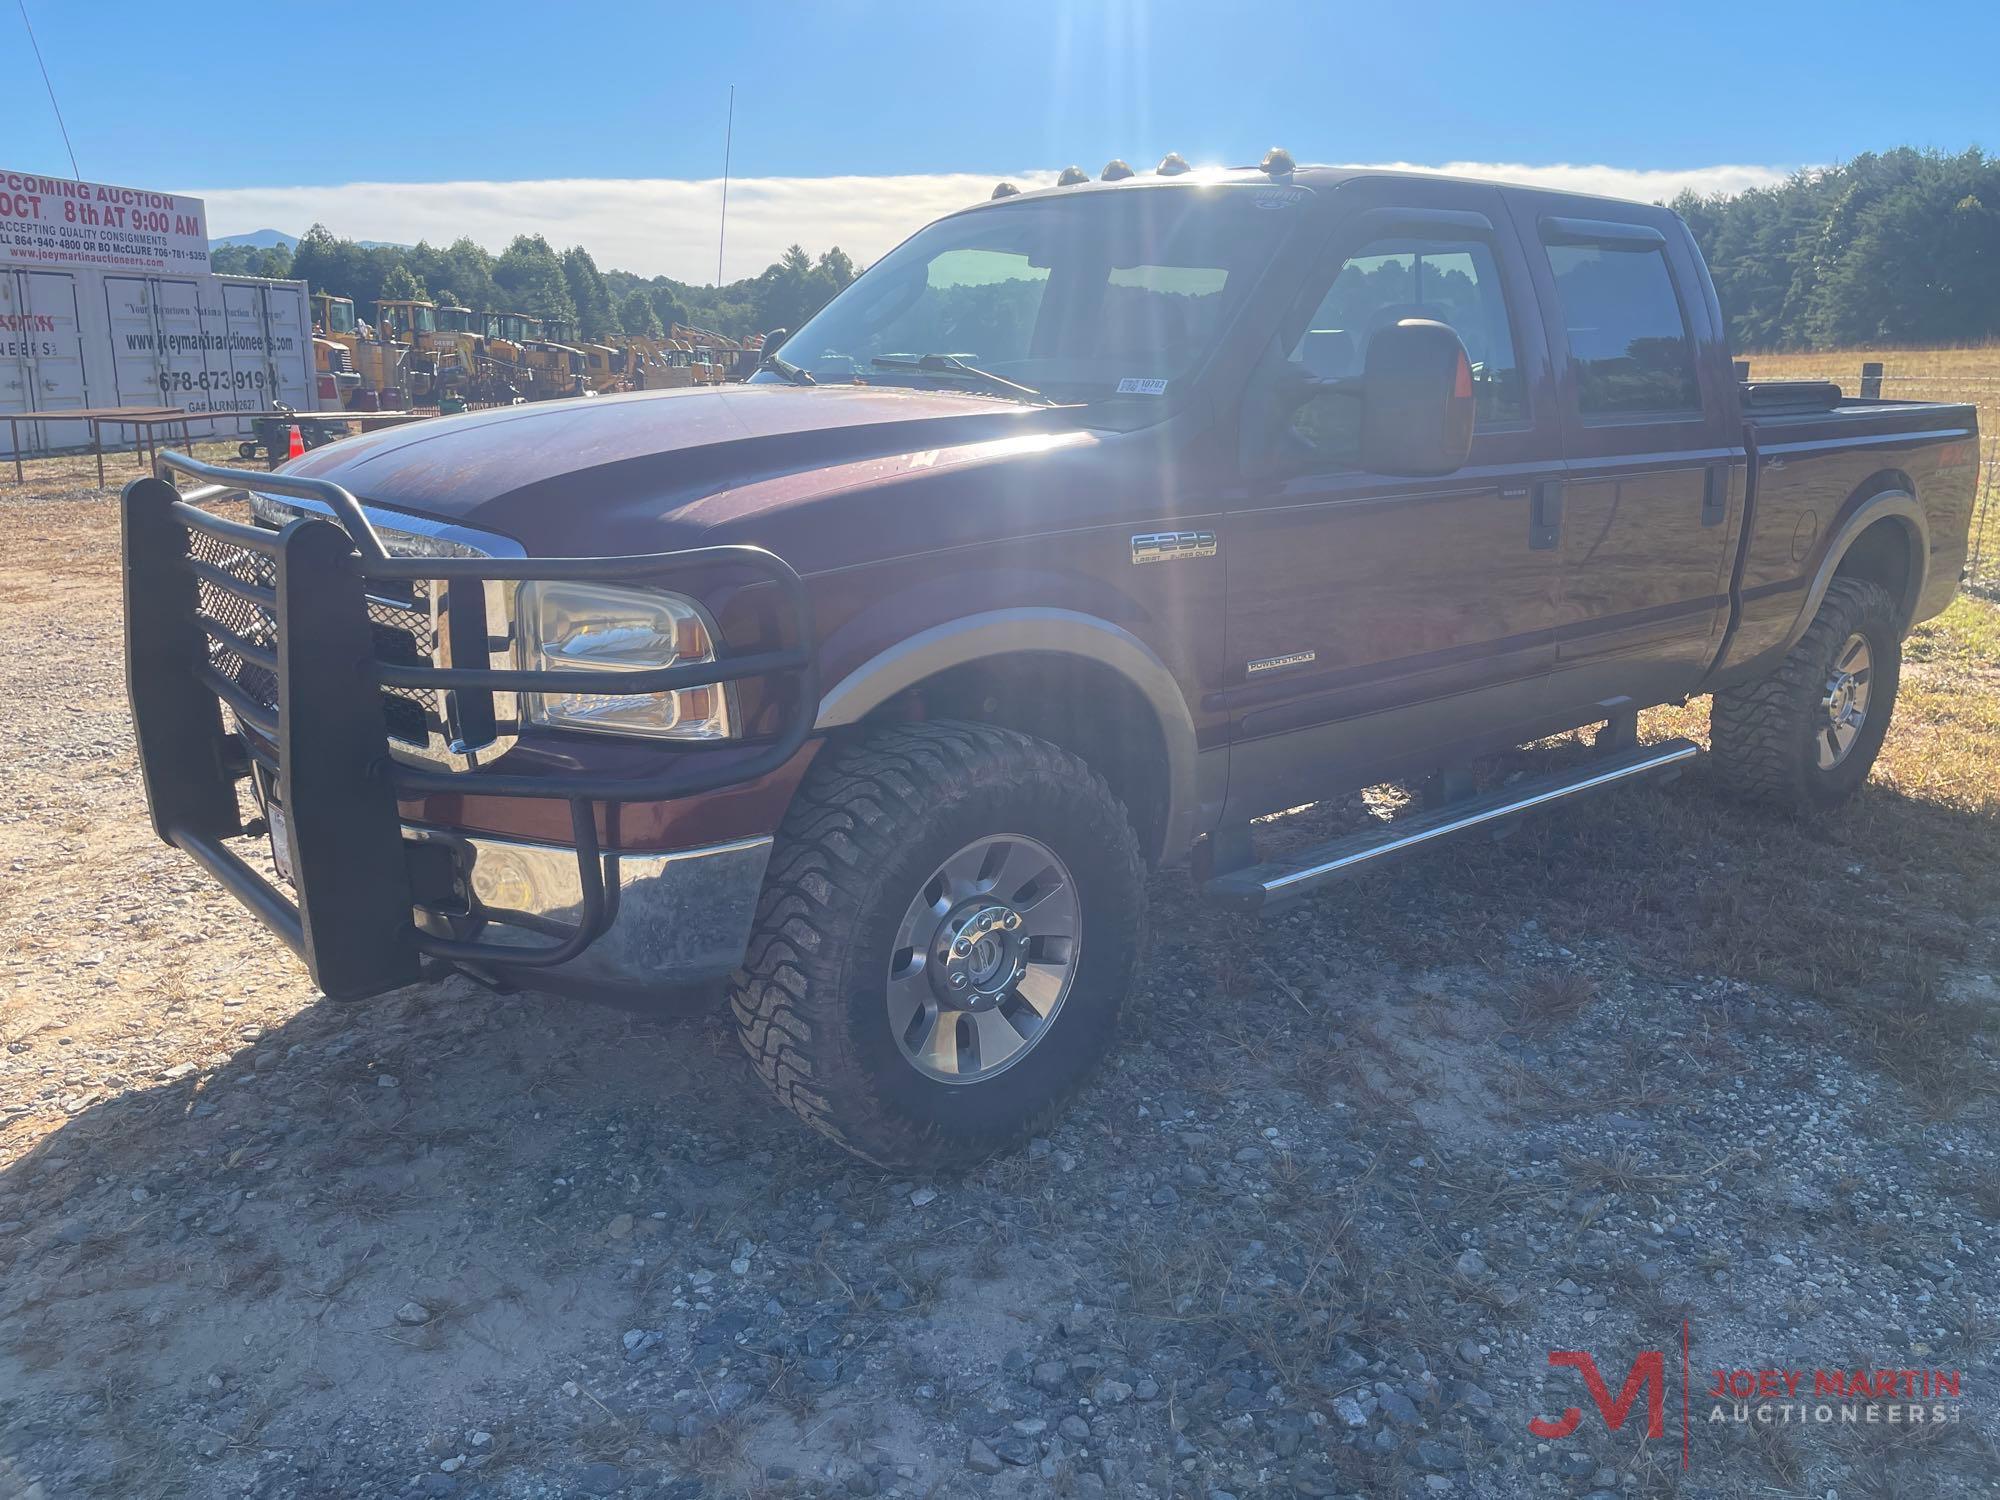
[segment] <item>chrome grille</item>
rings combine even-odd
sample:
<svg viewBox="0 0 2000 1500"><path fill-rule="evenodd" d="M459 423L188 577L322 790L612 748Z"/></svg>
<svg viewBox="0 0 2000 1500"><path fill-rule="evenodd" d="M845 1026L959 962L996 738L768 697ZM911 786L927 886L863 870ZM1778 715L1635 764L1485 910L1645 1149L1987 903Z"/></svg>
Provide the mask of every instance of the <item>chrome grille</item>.
<svg viewBox="0 0 2000 1500"><path fill-rule="evenodd" d="M402 598L371 592L367 606L377 658L397 664L431 665L436 656L436 628L428 581L402 585ZM277 646L276 620L271 607L228 591L197 575L197 612L251 646L274 652ZM445 721L439 693L384 687L384 712L391 739L422 750ZM189 557L266 591L276 590L276 566L271 558L190 529ZM227 643L210 637L206 644L212 668L274 714L278 708L277 675L258 662L248 661Z"/></svg>
<svg viewBox="0 0 2000 1500"><path fill-rule="evenodd" d="M366 604L376 660L394 665L507 667L512 665L512 590L499 585L471 586L472 635L490 642L486 659L454 663L444 635L450 611L449 592L437 582L369 580ZM385 686L382 690L385 723L392 753L412 763L466 770L510 747L518 727L515 695L501 692L468 694ZM520 555L520 547L510 539L424 518L369 509L368 516L389 555L400 557L472 558ZM329 508L315 501L250 492L251 509L259 525L278 530L298 515L312 515L339 522ZM471 737L467 726L487 726Z"/></svg>
<svg viewBox="0 0 2000 1500"><path fill-rule="evenodd" d="M432 584L420 580L406 584L369 584L368 619L377 659L407 667L438 665L438 619L432 607ZM278 624L271 605L233 593L196 573L196 612L249 645L272 653L278 646ZM382 688L382 714L392 741L427 753L444 733L444 694L420 688ZM272 558L191 529L187 537L189 558L272 595L278 587L278 567ZM225 641L208 638L208 665L275 715L278 710L278 677L267 665L249 661Z"/></svg>
<svg viewBox="0 0 2000 1500"><path fill-rule="evenodd" d="M226 590L197 574L197 613L253 646L276 650L276 621L269 607ZM189 530L189 557L267 592L275 590L276 570L273 559L196 531ZM211 637L205 640L210 664L216 672L275 713L277 706L276 675L260 664L249 662L224 642Z"/></svg>
<svg viewBox="0 0 2000 1500"><path fill-rule="evenodd" d="M436 658L436 632L430 582L421 581L408 584L409 601L405 603L371 592L367 606L377 659L399 665L432 665ZM433 727L445 723L441 695L433 691L387 687L383 689L385 718L390 738L411 746L427 747Z"/></svg>

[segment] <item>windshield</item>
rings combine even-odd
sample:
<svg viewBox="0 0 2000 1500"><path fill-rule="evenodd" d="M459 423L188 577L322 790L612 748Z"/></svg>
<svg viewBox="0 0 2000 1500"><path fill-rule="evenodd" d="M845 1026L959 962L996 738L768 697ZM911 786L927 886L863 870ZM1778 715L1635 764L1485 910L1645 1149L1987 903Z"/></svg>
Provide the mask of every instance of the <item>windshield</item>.
<svg viewBox="0 0 2000 1500"><path fill-rule="evenodd" d="M1298 189L1220 184L1201 188L1141 189L1030 199L947 218L925 228L871 268L781 346L782 358L821 381L979 388L962 374L897 365L927 355L946 355L1062 402L1087 402L1120 396L1158 399L1200 366L1298 215L1291 211L1305 196ZM755 378L767 382L787 378L769 369Z"/></svg>
<svg viewBox="0 0 2000 1500"><path fill-rule="evenodd" d="M381 302L377 304L378 318L385 328L402 333L418 332L427 333L436 331L431 308L408 303Z"/></svg>
<svg viewBox="0 0 2000 1500"><path fill-rule="evenodd" d="M356 330L355 308L352 302L343 299L328 301L326 316L328 333L350 333Z"/></svg>

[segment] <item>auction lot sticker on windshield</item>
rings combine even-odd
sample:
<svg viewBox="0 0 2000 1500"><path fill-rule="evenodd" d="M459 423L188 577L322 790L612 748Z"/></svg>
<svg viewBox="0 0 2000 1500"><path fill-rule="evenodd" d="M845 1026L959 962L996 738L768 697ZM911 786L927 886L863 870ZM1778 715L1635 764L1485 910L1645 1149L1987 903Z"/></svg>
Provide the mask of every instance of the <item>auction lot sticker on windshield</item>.
<svg viewBox="0 0 2000 1500"><path fill-rule="evenodd" d="M1119 381L1117 388L1119 394L1165 395L1168 385L1168 380L1161 378L1148 378L1126 377Z"/></svg>

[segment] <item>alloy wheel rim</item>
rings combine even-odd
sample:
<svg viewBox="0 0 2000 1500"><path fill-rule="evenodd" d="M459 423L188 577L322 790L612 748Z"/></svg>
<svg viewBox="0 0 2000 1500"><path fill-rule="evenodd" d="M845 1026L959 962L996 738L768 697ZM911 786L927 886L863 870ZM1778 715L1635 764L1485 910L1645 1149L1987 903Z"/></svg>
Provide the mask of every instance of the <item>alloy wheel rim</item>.
<svg viewBox="0 0 2000 1500"><path fill-rule="evenodd" d="M1813 729L1818 769L1828 771L1842 763L1851 753L1865 725L1872 688L1872 654L1865 636L1855 631L1834 657Z"/></svg>
<svg viewBox="0 0 2000 1500"><path fill-rule="evenodd" d="M973 841L945 860L919 888L900 923L888 966L886 999L890 1029L906 1061L933 1081L956 1085L983 1082L1021 1061L1048 1034L1073 985L1081 948L1081 910L1075 882L1063 861L1041 842L1018 834L995 834Z"/></svg>

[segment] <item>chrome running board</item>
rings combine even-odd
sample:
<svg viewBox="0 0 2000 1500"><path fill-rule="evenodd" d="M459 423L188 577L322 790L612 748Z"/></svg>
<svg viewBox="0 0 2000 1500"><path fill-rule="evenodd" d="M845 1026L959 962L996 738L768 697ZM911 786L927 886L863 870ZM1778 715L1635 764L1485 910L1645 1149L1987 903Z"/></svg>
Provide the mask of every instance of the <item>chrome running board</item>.
<svg viewBox="0 0 2000 1500"><path fill-rule="evenodd" d="M1381 827L1348 835L1299 853L1288 861L1257 864L1218 876L1205 883L1208 897L1231 909L1254 912L1289 903L1372 862L1416 850L1459 834L1502 823L1547 804L1647 777L1673 773L1700 753L1697 746L1686 739L1674 739L1596 759L1561 773L1517 781L1494 792L1391 821Z"/></svg>

